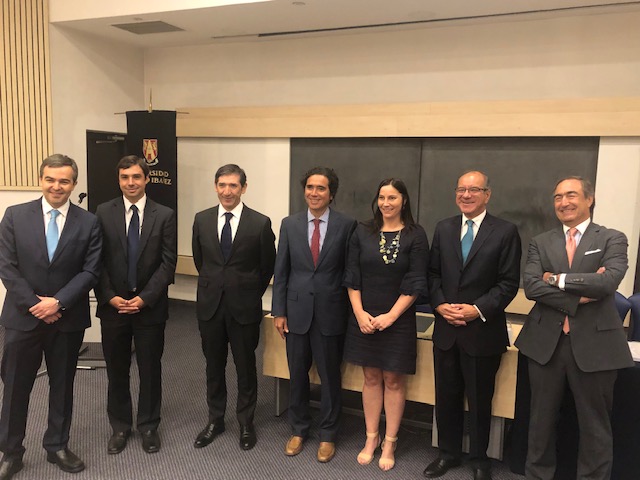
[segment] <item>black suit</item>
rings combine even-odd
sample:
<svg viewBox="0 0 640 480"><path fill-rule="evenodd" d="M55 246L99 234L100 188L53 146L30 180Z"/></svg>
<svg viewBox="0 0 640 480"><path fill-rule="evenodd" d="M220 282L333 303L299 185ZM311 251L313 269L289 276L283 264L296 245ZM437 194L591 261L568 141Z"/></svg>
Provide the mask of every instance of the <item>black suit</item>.
<svg viewBox="0 0 640 480"><path fill-rule="evenodd" d="M504 310L517 293L519 282L521 250L520 238L515 225L487 213L474 239L467 261L463 265L461 247L461 215L442 220L436 227L430 256L429 279L431 302L434 309L444 303L463 303L477 306L487 322L478 317L465 326L454 327L436 312L433 338L436 387L436 416L438 424L439 446L444 456L459 457L461 453L463 429L463 401L465 392L469 401L470 419L470 458L479 464L487 461L486 451L488 447L491 407L496 373L499 367L501 355L509 344Z"/></svg>
<svg viewBox="0 0 640 480"><path fill-rule="evenodd" d="M77 360L85 329L90 325L89 298L88 293L97 281L100 271L101 234L98 222L95 216L71 203L54 257L49 262L45 237L42 199L7 208L0 227L0 276L7 291L0 322L6 328L2 370L4 393L0 423L0 447L7 456L21 457L24 452L22 444L25 433L29 397L44 351L50 386L48 427L44 435L43 446L50 453L66 448L69 438L73 400L73 384ZM32 315L28 310L39 302L38 296L56 297L64 308L61 318L54 323L47 324Z"/></svg>
<svg viewBox="0 0 640 480"><path fill-rule="evenodd" d="M524 276L525 294L536 302L515 344L528 359L532 396L526 476L532 479L552 479L556 468L556 422L566 385L570 387L576 404L580 433L577 473L579 478L608 479L611 473L613 443L610 420L613 398L613 387L618 369L633 366L622 324L615 306L615 292L627 269L627 239L622 233L590 222L578 245L570 268L566 251L566 240L562 227L537 235L530 243ZM564 290L547 284L543 279L544 272L566 273ZM565 315L569 317L570 335L562 334ZM594 298L592 302L580 304L580 297ZM596 273L600 267L605 267L604 273Z"/></svg>
<svg viewBox="0 0 640 480"><path fill-rule="evenodd" d="M161 357L163 352L165 323L168 317L168 286L173 282L177 259L176 217L174 211L147 198L143 216L137 264L137 292L130 292L127 281L128 265L127 240L123 196L99 205L96 213L103 231L103 269L99 283L95 289L98 302L97 315L101 320L103 349L109 381L107 409L110 423L115 432L130 430L133 422L129 377L131 360L131 343L133 337L140 379L137 421L138 431L155 430L160 422L162 387ZM116 296L128 299L138 296L146 303L138 314L121 314L108 302Z"/></svg>
<svg viewBox="0 0 640 480"><path fill-rule="evenodd" d="M238 398L236 412L240 425L252 425L257 398L257 381L255 351L259 340L260 322L263 315L261 299L273 274L275 255L274 236L269 218L244 205L228 261L225 261L220 245L218 227L218 206L197 213L194 221L192 242L194 262L199 273L197 293L197 315L207 367L207 399L210 423L224 419L226 407L226 391L225 370L228 348L230 343L238 377Z"/></svg>
<svg viewBox="0 0 640 480"><path fill-rule="evenodd" d="M341 408L341 363L349 306L346 290L342 285L348 241L356 225L356 221L333 210L329 211L326 235L315 267L313 262L309 242L307 210L284 219L281 226L274 278L272 316L286 316L289 332L286 337L287 355L291 381L290 387L289 420L295 436L307 437L311 422L309 411L309 369L314 358L321 380L321 398L320 441L335 442Z"/></svg>

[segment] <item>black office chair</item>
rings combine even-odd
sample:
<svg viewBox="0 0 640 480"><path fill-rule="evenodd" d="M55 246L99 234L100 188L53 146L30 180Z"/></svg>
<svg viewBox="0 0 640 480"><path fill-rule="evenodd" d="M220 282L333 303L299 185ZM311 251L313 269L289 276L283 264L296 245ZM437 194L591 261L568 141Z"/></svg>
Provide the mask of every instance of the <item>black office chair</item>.
<svg viewBox="0 0 640 480"><path fill-rule="evenodd" d="M619 292L615 292L615 299L616 307L622 321L625 319L627 314L632 307L631 302L623 295Z"/></svg>
<svg viewBox="0 0 640 480"><path fill-rule="evenodd" d="M629 340L634 341L640 341L640 293L636 293L628 298L628 300L631 306L631 332L629 336Z"/></svg>

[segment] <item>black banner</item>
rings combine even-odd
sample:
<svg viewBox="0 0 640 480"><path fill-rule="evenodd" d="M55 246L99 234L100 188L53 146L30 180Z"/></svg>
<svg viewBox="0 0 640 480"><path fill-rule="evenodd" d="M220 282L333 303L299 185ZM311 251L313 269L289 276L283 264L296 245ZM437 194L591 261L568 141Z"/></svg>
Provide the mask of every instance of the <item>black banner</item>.
<svg viewBox="0 0 640 480"><path fill-rule="evenodd" d="M136 155L145 159L150 169L150 181L146 188L146 192L150 198L157 202L173 209L177 212L177 154L176 111L127 111L127 137L126 142L127 154Z"/></svg>

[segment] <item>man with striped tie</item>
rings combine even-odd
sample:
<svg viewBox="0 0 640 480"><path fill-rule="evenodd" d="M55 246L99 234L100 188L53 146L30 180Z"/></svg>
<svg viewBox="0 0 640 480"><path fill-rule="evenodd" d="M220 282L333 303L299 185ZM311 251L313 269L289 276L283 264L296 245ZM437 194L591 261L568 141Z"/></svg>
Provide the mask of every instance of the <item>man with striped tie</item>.
<svg viewBox="0 0 640 480"><path fill-rule="evenodd" d="M5 328L4 348L1 368L4 391L0 421L0 449L4 454L0 466L0 479L8 480L23 468L24 440L30 393L44 354L50 384L48 426L42 439L48 461L66 472L77 473L85 468L84 462L68 449L73 401L73 386L78 355L85 329L90 325L89 292L98 281L102 240L98 220L94 215L70 203L69 198L77 183L78 170L75 161L65 155L55 154L45 159L40 167L40 186L44 197L8 208L0 225L0 277L7 291L0 321Z"/></svg>

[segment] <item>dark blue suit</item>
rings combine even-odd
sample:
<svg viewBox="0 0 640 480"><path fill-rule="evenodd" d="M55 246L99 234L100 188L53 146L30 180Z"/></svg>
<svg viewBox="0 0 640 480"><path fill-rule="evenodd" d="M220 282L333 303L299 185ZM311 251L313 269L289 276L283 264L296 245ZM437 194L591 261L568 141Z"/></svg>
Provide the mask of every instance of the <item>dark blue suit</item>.
<svg viewBox="0 0 640 480"><path fill-rule="evenodd" d="M340 370L349 306L346 290L342 285L348 241L356 225L356 221L331 209L329 215L326 234L318 260L318 265L314 267L309 243L307 210L284 219L281 228L274 277L272 316L286 316L289 333L286 338L287 355L291 381L289 409L289 420L295 436L307 437L311 421L309 410L309 385L308 372L314 358L321 381L321 402L320 441L334 442L341 408L341 377Z"/></svg>
<svg viewBox="0 0 640 480"><path fill-rule="evenodd" d="M7 291L0 322L6 328L4 351L2 362L2 377L5 386L0 423L0 447L6 455L20 457L25 452L22 444L25 433L29 397L44 352L50 382L49 419L43 442L45 449L52 452L65 448L68 443L73 400L73 383L78 355L85 329L90 325L89 299L88 293L98 280L100 269L101 237L100 228L96 217L71 203L53 260L48 259L41 199L7 208L0 227L0 276ZM52 324L47 324L31 315L29 309L40 301L37 295L57 298L64 309L61 318Z"/></svg>
<svg viewBox="0 0 640 480"><path fill-rule="evenodd" d="M521 241L515 225L487 213L474 240L466 262L463 264L460 239L462 219L459 215L440 221L436 227L432 244L428 280L433 309L444 303L460 303L476 305L487 321L478 318L461 327L452 326L436 311L433 337L436 390L436 414L438 425L439 446L444 456L460 457L462 447L464 400L465 392L469 402L470 434L470 458L480 466L487 462L486 450L488 446L492 400L496 373L499 367L501 356L509 344L504 310L515 296L518 290L520 273Z"/></svg>

